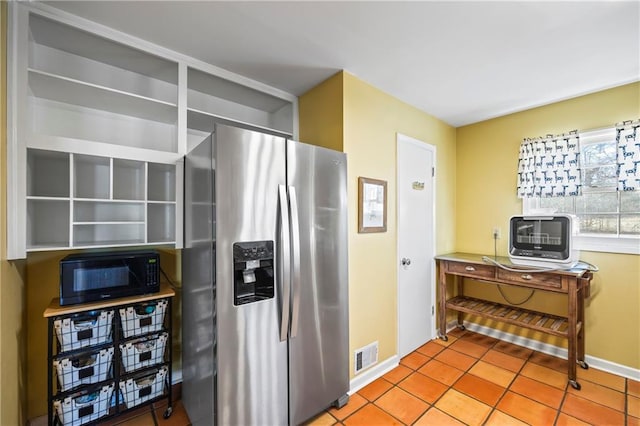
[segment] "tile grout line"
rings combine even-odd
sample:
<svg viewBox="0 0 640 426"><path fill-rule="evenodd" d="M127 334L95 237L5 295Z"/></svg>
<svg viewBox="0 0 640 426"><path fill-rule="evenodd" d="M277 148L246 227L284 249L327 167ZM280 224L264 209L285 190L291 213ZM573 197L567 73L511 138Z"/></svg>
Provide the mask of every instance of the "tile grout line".
<svg viewBox="0 0 640 426"><path fill-rule="evenodd" d="M563 393L561 401L556 414L556 418L553 425L557 425L558 422L561 414L564 414L562 410L563 407L567 397L569 394L568 389L569 385L568 380L563 390ZM576 380L577 378L577 372L576 374ZM565 415L569 416L568 414Z"/></svg>
<svg viewBox="0 0 640 426"><path fill-rule="evenodd" d="M445 394L450 390L454 388L452 387L466 374L471 374L467 372L475 365L480 361L480 358L476 358L475 356L472 356L475 360L471 366L467 370L463 372L464 374L459 378L451 385L448 385L448 389L444 392L434 401L433 405L436 409L435 404L442 399ZM456 342L452 342L443 348L438 354L443 352L448 349L454 351L463 355L470 356L459 351L453 348L452 345ZM444 413L446 414L454 419L463 423L462 420L448 413ZM463 330L461 336L456 336L456 341L462 338L467 332ZM491 414L491 410L489 414Z"/></svg>
<svg viewBox="0 0 640 426"><path fill-rule="evenodd" d="M459 392L453 388L456 383L466 374L472 374L467 372L475 365L479 362L481 358L469 355L457 350L452 347L455 342L464 337L468 333L464 330L462 330L462 334L458 336L451 336L456 338L450 343L446 345L442 345L442 349L435 354L431 359L432 360L436 359L436 356L439 355L448 349L460 354L476 359L465 371L461 370L463 374L455 381L450 385L440 382L434 378L430 378L439 382L448 387L439 397L435 399L430 408L439 409L436 405L438 401L440 401L447 392L452 389ZM461 419L449 413L445 412L443 413L452 418L463 423ZM494 346L496 342L494 342L485 352L485 354ZM484 402L480 401L473 397L465 394L471 398L484 404ZM492 409L489 413L489 417L493 411L493 406ZM414 373L422 374L415 370ZM450 367L458 369L452 366Z"/></svg>
<svg viewBox="0 0 640 426"><path fill-rule="evenodd" d="M365 400L365 404L343 419L339 420L330 414L336 423L344 424L347 420L370 404L395 420L406 426L406 424L394 415L375 403L376 402L395 387L422 402L426 404L426 408L419 413L416 419L412 424L419 420L432 408L439 410L436 405L448 391L452 390L457 383L467 374L476 376L469 372L489 352L493 350L509 356L523 360L522 364L516 371L504 369L516 374L504 388L502 393L495 403L490 405L475 397L462 392L466 396L491 408L482 424L486 424L494 413L499 410L498 406L508 393L510 392L549 408L553 408L545 403L530 397L511 390L510 389L518 377L524 377L544 384L546 383L524 375L522 373L526 365L531 364L557 371L558 369L545 364L543 359L539 362L533 361L536 351L532 351L525 357L520 357L513 355L509 352L496 349L496 346L501 340L496 340L488 346L481 345L472 339L464 339L465 336L472 336L465 331L462 335L455 336L453 341L446 345L435 342L440 346L432 357L421 352L417 352L427 359L415 368L399 363L411 372L394 383L382 376L379 378L391 385L391 386L371 401L361 395L361 397ZM462 372L462 375L451 384L442 383L432 377L419 372L418 370L433 360L444 362L435 358L444 353L448 348L456 353L473 358L474 360L467 369L462 370L456 366L443 363L450 367ZM431 403L414 394L411 392L400 387L401 383L414 374L420 374L437 381L446 386L445 391L436 399ZM467 354L452 347L455 342L462 339L469 343L473 343L480 346L484 346L486 350L478 357ZM552 425L558 425L560 418L563 414L569 416L569 414L564 413L563 408L570 392L569 383L565 382L563 388L555 388L562 392L562 396L558 406L555 410L555 416ZM630 418L629 409L629 379L624 377L624 385L622 393L624 399L623 410L623 417L625 424L628 424ZM589 402L607 408L613 409L613 408L577 394L576 396ZM602 386L608 389L617 390L605 385L584 378L587 382ZM458 421L463 421L453 414L446 412L442 412L446 415ZM500 365L488 363L500 368Z"/></svg>
<svg viewBox="0 0 640 426"><path fill-rule="evenodd" d="M491 409L488 414L486 419L481 424L486 424L496 410L501 411L496 408L500 402L504 397L508 391L515 378L518 377L521 371L524 367L528 361L532 354L529 354L520 368L516 373L514 377L510 382L508 386L504 387L504 391L500 397L495 403L490 406ZM482 356L483 357L491 350L495 350L505 355L513 356L506 353L496 349L494 349L499 340L495 340L492 345L488 347L481 357L475 358L475 362L468 368L460 378L449 387L449 389L453 389L454 385L467 374L477 377L481 379L486 380L484 378L477 376L470 372L471 369L482 360ZM465 394L467 396L485 405L489 406L489 405L473 396ZM459 351L451 347L450 349L464 355L470 356ZM458 336L458 339L463 338L466 333L466 331L460 336ZM457 420L462 421L456 417L453 417ZM496 365L490 363L487 364ZM441 396L438 400L443 397ZM503 386L497 385L501 387Z"/></svg>
<svg viewBox="0 0 640 426"><path fill-rule="evenodd" d="M427 405L427 408L422 412L420 414L412 424L419 420L423 416L432 408L438 409L435 407L435 403L439 398L433 403L428 402L416 395L412 393L405 390L398 385L409 377L414 374L419 374L424 375L418 371L418 370L428 363L434 360L436 356L448 348L445 346L433 356L429 356L422 353L418 351L419 353L427 358L427 361L421 364L415 369L408 366L404 364L399 364L411 370L411 373L401 379L396 383L391 383L392 387L388 389L380 395L373 401L368 401L368 403L372 404L387 414L388 414L399 421L404 425L407 425L392 414L388 412L378 405L375 404L375 402L388 392L395 387L404 392L423 402ZM451 416L457 420L459 420L455 417ZM443 394L447 392L445 391ZM361 407L361 409L365 407ZM448 415L450 414L444 413Z"/></svg>
<svg viewBox="0 0 640 426"><path fill-rule="evenodd" d="M625 378L624 395L624 417L625 425L629 424L628 404L629 400L628 393L628 378Z"/></svg>
<svg viewBox="0 0 640 426"><path fill-rule="evenodd" d="M436 403L441 400L448 391L453 389L454 391L458 392L454 387L455 384L465 376L463 375L470 374L469 370L481 360L481 358L466 354L452 347L455 342L463 338L467 334L466 330L462 330L462 334L458 336L453 336L456 340L443 347L432 359L435 359L437 355L438 355L449 349L455 352L476 359L465 371L457 369L464 373L455 381L450 385L445 384L448 388L439 397L435 399L431 406L435 409L440 410L436 407ZM461 419L449 413L443 412L447 415L451 417L460 422L464 423ZM482 355L483 356L490 350L494 347L497 342L496 340ZM488 419L493 412L495 407L491 407L489 414L483 423L484 424ZM483 404L488 406L489 405L479 400L472 396L463 394ZM458 369L452 366L450 367ZM436 379L432 378L432 379L437 381ZM419 372L416 370L417 374Z"/></svg>
<svg viewBox="0 0 640 426"><path fill-rule="evenodd" d="M510 382L508 386L505 387L502 394L491 408L489 414L483 423L486 424L489 420L495 411L500 411L497 407L501 401L505 396L509 390L509 388L513 383L520 373L530 358L531 354L529 354L520 368L514 377ZM496 341L487 352L493 349L497 343ZM506 355L510 355L501 351L497 351L505 354Z"/></svg>
<svg viewBox="0 0 640 426"><path fill-rule="evenodd" d="M428 407L419 415L413 423L418 420L431 408L431 404L427 402L407 391L398 386L401 382L409 377L413 374L418 373L418 369L414 369L403 364L400 364L410 369L413 372L401 379L396 383L392 383L392 387L388 389L380 395L374 400L380 399L384 395L396 387L401 391L405 392L417 399L426 403ZM397 419L401 424L405 425L410 426L405 423L392 414L388 412L383 408L375 404L375 401L371 401L370 403L374 405L381 410L395 419ZM434 358L421 353L424 356L429 359L425 363L421 364L418 368L420 368L427 363L434 359Z"/></svg>

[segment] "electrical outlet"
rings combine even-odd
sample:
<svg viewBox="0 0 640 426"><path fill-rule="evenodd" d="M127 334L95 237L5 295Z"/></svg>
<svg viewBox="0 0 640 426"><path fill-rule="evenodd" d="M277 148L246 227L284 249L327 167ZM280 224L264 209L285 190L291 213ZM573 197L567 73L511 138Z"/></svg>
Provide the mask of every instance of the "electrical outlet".
<svg viewBox="0 0 640 426"><path fill-rule="evenodd" d="M497 226L493 228L493 238L496 239L501 239L501 229Z"/></svg>

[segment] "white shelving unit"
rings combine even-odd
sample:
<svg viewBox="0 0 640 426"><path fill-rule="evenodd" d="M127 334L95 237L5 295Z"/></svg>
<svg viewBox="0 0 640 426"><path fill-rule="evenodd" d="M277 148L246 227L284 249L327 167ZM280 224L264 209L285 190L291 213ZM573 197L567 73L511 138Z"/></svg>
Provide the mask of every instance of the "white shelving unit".
<svg viewBox="0 0 640 426"><path fill-rule="evenodd" d="M293 137L297 137L297 97L170 50L67 13L46 4L10 2L9 6L10 32L9 36L8 145L8 258L23 258L31 251L118 246L167 244L182 248L183 157L191 148L211 134L214 122L237 123Z"/></svg>
<svg viewBox="0 0 640 426"><path fill-rule="evenodd" d="M193 68L188 68L187 81L187 102L189 118L189 127L201 131L209 131L209 123L215 119L219 119L237 122L280 133L293 134L292 109L292 103L277 97L242 85L214 75L203 72Z"/></svg>
<svg viewBox="0 0 640 426"><path fill-rule="evenodd" d="M177 207L175 185L178 166L173 165L34 149L28 149L27 156L29 164L27 206L27 251L59 249L175 243L175 236Z"/></svg>
<svg viewBox="0 0 640 426"><path fill-rule="evenodd" d="M178 66L177 62L162 58L68 25L63 24L34 13L28 13L29 38L28 43L28 112L31 133L164 151L178 154L177 137Z"/></svg>

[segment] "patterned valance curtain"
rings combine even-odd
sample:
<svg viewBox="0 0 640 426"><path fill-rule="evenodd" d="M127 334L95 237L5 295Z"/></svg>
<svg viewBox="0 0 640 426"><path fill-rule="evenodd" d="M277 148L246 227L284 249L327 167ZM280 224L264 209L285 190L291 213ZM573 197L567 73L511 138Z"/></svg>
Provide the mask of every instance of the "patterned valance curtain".
<svg viewBox="0 0 640 426"><path fill-rule="evenodd" d="M633 121L627 121L617 126L616 138L617 148L616 154L618 185L618 190L623 191L640 190L640 167L638 167L640 160L640 132L638 129L640 126L640 119Z"/></svg>
<svg viewBox="0 0 640 426"><path fill-rule="evenodd" d="M517 193L519 198L575 196L582 194L582 188L580 166L580 158L579 137L576 130L566 134L549 136L523 140L520 149L518 168L518 178Z"/></svg>

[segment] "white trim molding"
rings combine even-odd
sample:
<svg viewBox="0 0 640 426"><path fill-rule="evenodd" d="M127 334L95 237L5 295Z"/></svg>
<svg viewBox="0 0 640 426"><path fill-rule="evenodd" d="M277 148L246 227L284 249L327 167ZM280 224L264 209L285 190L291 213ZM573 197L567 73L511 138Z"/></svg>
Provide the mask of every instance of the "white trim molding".
<svg viewBox="0 0 640 426"><path fill-rule="evenodd" d="M568 353L567 349L535 340L519 336L474 323L466 322L464 324L468 330L521 346L550 355L565 359L568 359ZM638 381L640 381L640 370L599 358L587 355L585 355L585 360L589 366L610 373Z"/></svg>
<svg viewBox="0 0 640 426"><path fill-rule="evenodd" d="M350 380L350 386L349 395L352 395L362 388L393 369L399 365L399 357L395 355L369 368Z"/></svg>

